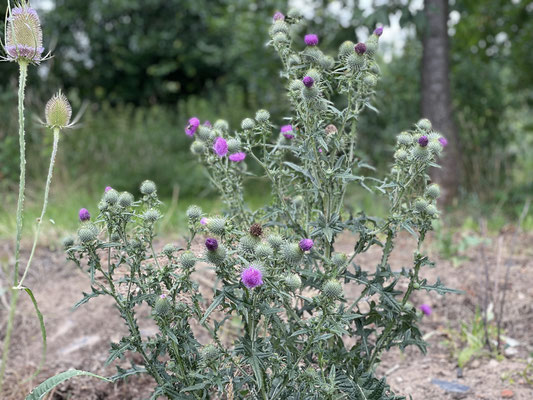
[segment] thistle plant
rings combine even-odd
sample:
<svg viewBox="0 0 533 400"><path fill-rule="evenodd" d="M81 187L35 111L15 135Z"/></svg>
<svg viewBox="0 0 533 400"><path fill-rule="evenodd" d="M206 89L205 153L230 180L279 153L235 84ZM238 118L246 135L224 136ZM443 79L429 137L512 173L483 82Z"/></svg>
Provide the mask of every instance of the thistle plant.
<svg viewBox="0 0 533 400"><path fill-rule="evenodd" d="M31 8L28 2L23 0L14 7L8 6L4 36L5 42L2 46L5 53L3 61L17 62L19 66L19 79L18 102L19 125L20 175L16 217L15 262L13 273L13 285L11 289L10 307L2 353L2 364L0 368L0 394L2 391L3 381L9 355L9 351L19 292L23 290L28 293L36 310L40 323L43 340L43 355L41 361L41 366L44 362L46 351L46 336L43 318L38 308L36 300L31 290L22 284L30 268L39 237L42 222L45 216L54 166L58 148L60 130L70 126L71 112L70 104L64 95L60 92L49 101L46 107L45 114L48 127L53 130L54 140L46 182L42 209L41 214L36 223L34 240L29 258L26 264L22 277L19 276L20 262L20 256L23 222L23 212L25 192L26 165L24 103L28 66L37 65L48 58L49 54L43 56L44 51L42 33L39 17L35 9Z"/></svg>
<svg viewBox="0 0 533 400"><path fill-rule="evenodd" d="M113 380L139 373L148 373L157 381L152 398L163 396L173 399L237 398L280 399L399 399L375 370L383 351L412 345L427 350L417 323L421 315L410 302L411 295L417 290L451 292L438 281L430 285L421 274L422 268L433 265L421 246L439 213L436 203L440 188L429 181L428 168L435 166L446 140L424 119L399 135L390 172L381 180L362 159L357 148L357 124L360 114L371 106L380 71L375 59L382 28L377 28L365 43L343 42L335 58L319 50L320 37L312 33L296 38L293 27L303 22L296 12L285 16L279 12L274 15L269 44L279 53L293 115L282 121L273 121L267 110L259 110L255 116L243 120L240 128L232 133L226 121L219 120L212 126L193 116L184 130L192 139L191 150L205 167L228 209L223 215L207 215L194 204L187 211L189 233L181 247L169 243L158 253L153 246L160 205L155 184L149 180L141 185L142 198L134 201L132 195L111 190L104 193L94 220L86 209L80 210L80 227L76 238L67 238L64 242L68 259L90 276L91 290L78 302L77 307L98 296L112 296L129 331L118 343L112 343L108 364L132 351L138 353L143 362L118 371ZM245 206L243 188L249 159L260 166L273 191L271 203L253 212ZM349 186L388 198L389 212L385 218L368 217L362 209L355 215L344 209ZM412 234L417 242L412 264L396 272L389 263L397 237L403 230ZM149 337L140 336L136 305L148 304L159 333ZM206 265L214 270L213 298L205 298L199 290L198 275ZM373 247L381 248L381 257L377 265L361 265L360 255ZM335 242L343 233L353 239L353 251L347 254L336 251ZM199 330L209 333L210 342L200 344ZM237 332L229 333L228 324L238 324Z"/></svg>

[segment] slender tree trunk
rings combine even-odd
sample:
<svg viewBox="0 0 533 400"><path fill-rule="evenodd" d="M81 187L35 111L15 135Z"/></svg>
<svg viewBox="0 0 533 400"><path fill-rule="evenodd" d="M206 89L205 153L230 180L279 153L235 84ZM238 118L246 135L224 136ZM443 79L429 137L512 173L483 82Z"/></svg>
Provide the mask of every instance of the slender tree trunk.
<svg viewBox="0 0 533 400"><path fill-rule="evenodd" d="M441 201L445 204L449 203L456 196L460 180L460 154L457 130L452 117L452 103L450 89L449 43L447 23L448 19L448 0L424 0L424 12L426 19L426 26L423 36L422 81L422 100L421 109L423 117L430 119L433 125L434 129L442 133L448 141L448 145L440 161L442 169L434 169L432 173L432 179L441 185L442 193Z"/></svg>

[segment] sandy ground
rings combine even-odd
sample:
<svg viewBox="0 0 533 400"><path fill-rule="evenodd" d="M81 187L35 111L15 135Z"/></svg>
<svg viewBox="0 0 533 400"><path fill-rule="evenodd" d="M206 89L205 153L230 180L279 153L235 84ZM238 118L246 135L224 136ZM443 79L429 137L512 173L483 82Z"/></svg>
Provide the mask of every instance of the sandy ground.
<svg viewBox="0 0 533 400"><path fill-rule="evenodd" d="M506 336L516 340L518 345L508 352L508 356L495 359L485 357L474 359L460 372L448 345L451 332L458 330L461 322L472 320L476 305L484 288L485 278L479 248L471 248L464 255L464 262L457 268L448 260L438 260L437 268L424 270L423 275L432 283L438 276L449 286L463 290L466 294L441 296L419 292L411 299L414 305L425 303L432 305L433 315L423 318L421 326L428 339L428 355L424 356L416 349L407 349L404 354L396 350L384 355L378 371L380 375L387 374L389 383L396 393L418 399L453 399L458 398L491 400L506 398L533 400L533 387L528 385L523 375L525 371L529 381L533 380L533 366L526 372L527 363L533 363L533 236L520 233L514 255L509 255L512 232L492 238L492 244L486 247L486 259L490 269L492 295L502 293L506 259L511 263L504 322ZM70 309L81 297L81 292L90 290L88 277L66 262L61 250L53 248L40 248L37 253L33 270L26 283L34 292L45 319L48 335L48 354L45 366L37 377L31 377L39 361L41 349L40 329L28 296L21 297L4 393L0 394L2 400L20 400L39 382L59 372L72 368L86 370L103 375L111 375L116 371L115 366L103 367L109 348L109 341L118 341L126 329L110 299L96 298L76 311ZM95 400L99 399L124 400L149 398L153 382L149 376L135 376L124 382L111 384L88 378L77 378L59 386L47 399ZM391 261L394 270L411 264L414 240L406 235L397 243ZM434 379L459 383L469 387L467 394L451 394L432 383ZM373 268L381 255L377 248L355 259L359 265ZM148 313L141 310L139 319L145 335L154 334ZM0 260L12 260L11 242L0 242ZM349 252L352 240L347 236L341 239L337 250ZM0 306L0 321L5 321L7 300L2 296ZM438 257L430 239L427 249L434 257ZM4 338L5 322L0 325L0 340ZM118 364L128 368L128 360L121 360Z"/></svg>

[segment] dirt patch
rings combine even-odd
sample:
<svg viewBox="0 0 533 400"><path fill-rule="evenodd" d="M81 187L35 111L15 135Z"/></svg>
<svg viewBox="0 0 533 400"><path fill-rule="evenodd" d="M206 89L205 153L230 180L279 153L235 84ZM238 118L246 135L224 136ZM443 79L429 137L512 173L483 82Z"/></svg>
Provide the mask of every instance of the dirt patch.
<svg viewBox="0 0 533 400"><path fill-rule="evenodd" d="M458 331L461 321L472 321L484 281L483 269L478 248L469 249L461 266L455 268L451 261L439 259L430 239L426 248L437 261L437 268L423 270L423 276L433 283L438 277L449 286L463 290L465 295L449 295L445 297L419 292L412 299L413 305L430 304L434 314L423 319L421 326L428 338L428 355L424 356L414 348L402 353L396 350L384 355L378 373L388 375L388 382L397 393L419 399L447 399L456 398L431 382L432 380L455 381L471 389L460 397L470 399L499 399L512 394L513 399L533 400L533 389L522 376L533 348L533 247L533 235L518 236L519 244L511 261L507 309L504 320L505 334L519 343L512 357L495 360L484 358L472 361L458 374L456 362L447 343L450 331ZM81 293L90 289L89 278L66 262L61 250L40 247L36 255L33 270L26 283L34 292L45 319L48 333L48 355L45 367L37 377L30 378L39 362L41 347L39 326L29 299L21 296L7 375L6 388L1 398L7 400L21 400L39 382L57 373L70 368L82 369L106 376L112 375L116 370L115 366L103 367L108 354L110 341L118 341L126 329L111 299L97 298L73 312L72 305L82 298ZM59 386L49 399L94 400L98 399L123 400L149 398L154 383L149 376L134 376L123 382L111 384L88 378L78 378ZM499 276L493 290L497 292L503 289L504 260L508 259L510 233L502 236L502 246L487 246L486 257L493 276ZM415 241L406 234L399 239L391 258L392 269L411 266ZM380 252L377 248L355 258L357 264L372 270L379 260ZM144 334L153 334L153 326L147 310L140 310L139 319ZM199 266L203 270L197 275L203 291L211 291L210 273L206 266ZM6 260L12 257L10 242L0 242L0 259ZM348 237L343 237L338 246L339 251L350 252L353 241ZM6 311L5 299L1 299L0 321L5 321ZM2 322L0 333L1 340L6 326ZM120 366L130 367L125 359ZM491 238L495 244L499 238Z"/></svg>

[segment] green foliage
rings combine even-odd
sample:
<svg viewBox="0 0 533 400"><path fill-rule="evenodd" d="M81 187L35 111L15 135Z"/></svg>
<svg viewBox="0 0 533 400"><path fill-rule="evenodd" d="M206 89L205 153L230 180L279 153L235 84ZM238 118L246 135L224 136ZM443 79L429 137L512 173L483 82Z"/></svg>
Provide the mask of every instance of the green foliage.
<svg viewBox="0 0 533 400"><path fill-rule="evenodd" d="M77 242L66 241L68 258L90 277L91 289L76 306L103 295L112 297L130 333L112 345L108 363L135 351L143 362L129 371L119 370L119 376L146 371L158 382L153 394L175 399L204 398L230 391L236 398L337 399L400 399L373 373L383 351L415 345L422 351L427 350L417 323L417 311L407 302L414 290L434 291L440 294L454 292L439 281L433 284L418 276L422 268L434 265L420 248L438 213L435 204L435 190L428 191L428 167L435 166L440 152L439 133L432 130L428 121L421 121L396 143L397 158L384 181L371 175L372 169L355 153L359 115L372 106L377 68L373 54L345 55L332 63L317 46L299 50L292 47L291 29L295 39L303 24L299 17L289 14L285 22L275 22L270 44L280 54L293 116L285 119L291 125L278 134L273 120L264 111L244 120L239 130L231 132L226 121L218 120L211 126L194 126L195 153L227 207L224 215L207 215L197 207L189 207L186 249L166 245L158 254L153 245L161 204L151 182L141 184L142 199L124 205L116 201L117 193L107 192L99 204L100 213L93 221L81 223ZM245 166L250 159L259 165L273 192L270 204L253 211L245 203L244 178L253 174ZM363 210L355 214L345 211L344 205L349 186L383 196L389 207L383 218L368 217ZM418 240L412 267L393 272L389 262L397 235L406 229ZM194 279L195 259L210 264L218 278L211 299L204 298ZM136 317L137 304L148 303L159 334L145 338L141 336ZM350 257L333 252L336 239L343 232L355 233L354 250ZM381 247L382 257L374 269L358 265L356 256L375 246ZM221 341L226 322L235 320L242 329L227 346ZM195 320L209 335L211 342L202 346L190 321ZM209 236L203 248L192 247L194 238ZM228 152L229 148L246 153L246 161ZM377 48L377 34L368 39ZM356 339L348 348L344 343L347 338ZM346 294L360 293L355 299Z"/></svg>

